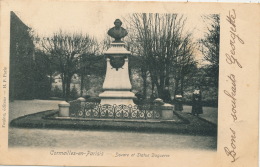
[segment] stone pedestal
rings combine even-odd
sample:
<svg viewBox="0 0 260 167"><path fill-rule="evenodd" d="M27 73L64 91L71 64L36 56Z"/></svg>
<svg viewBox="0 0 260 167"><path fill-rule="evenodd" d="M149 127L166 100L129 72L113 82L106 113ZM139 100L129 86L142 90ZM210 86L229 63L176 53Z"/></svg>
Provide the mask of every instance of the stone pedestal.
<svg viewBox="0 0 260 167"><path fill-rule="evenodd" d="M173 107L174 109L173 105L166 103L160 107L162 107L162 120L172 120L173 118Z"/></svg>
<svg viewBox="0 0 260 167"><path fill-rule="evenodd" d="M59 117L69 117L69 110L70 104L65 101L63 102L62 102L58 105L59 107Z"/></svg>
<svg viewBox="0 0 260 167"><path fill-rule="evenodd" d="M123 104L128 106L129 105L134 105L133 100L135 97L134 93L130 92L132 87L130 81L128 67L128 56L130 56L130 52L126 50L125 45L126 44L122 42L120 43L112 43L110 48L104 53L106 57L107 64L106 75L103 85L103 90L105 91L98 96L101 98L101 105L107 104L114 105L114 104L118 105Z"/></svg>
<svg viewBox="0 0 260 167"><path fill-rule="evenodd" d="M86 99L82 97L80 97L76 100L78 100L82 103L80 103L81 107L81 109L85 109L84 108L86 101Z"/></svg>

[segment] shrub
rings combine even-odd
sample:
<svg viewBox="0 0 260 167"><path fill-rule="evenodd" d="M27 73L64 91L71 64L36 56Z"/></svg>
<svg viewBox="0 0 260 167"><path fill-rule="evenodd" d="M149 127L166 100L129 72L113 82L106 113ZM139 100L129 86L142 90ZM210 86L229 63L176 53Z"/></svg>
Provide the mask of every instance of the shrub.
<svg viewBox="0 0 260 167"><path fill-rule="evenodd" d="M74 85L70 93L70 98L75 99L78 97L78 92L75 86L76 85Z"/></svg>
<svg viewBox="0 0 260 167"><path fill-rule="evenodd" d="M53 90L51 92L51 96L54 97L62 97L63 95L61 88L60 90L58 86L55 86Z"/></svg>

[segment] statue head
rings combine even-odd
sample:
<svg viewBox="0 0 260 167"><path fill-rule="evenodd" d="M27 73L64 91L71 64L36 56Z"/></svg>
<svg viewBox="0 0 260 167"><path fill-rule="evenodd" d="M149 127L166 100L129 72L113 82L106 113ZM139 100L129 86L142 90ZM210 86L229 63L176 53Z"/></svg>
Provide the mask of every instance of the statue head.
<svg viewBox="0 0 260 167"><path fill-rule="evenodd" d="M114 22L115 27L117 27L117 28L121 27L122 23L120 19L116 19Z"/></svg>
<svg viewBox="0 0 260 167"><path fill-rule="evenodd" d="M110 36L116 40L113 42L122 42L121 39L122 38L124 38L128 33L122 26L121 28L122 23L120 19L116 19L114 22L114 26L115 25L113 28L109 29L108 34Z"/></svg>

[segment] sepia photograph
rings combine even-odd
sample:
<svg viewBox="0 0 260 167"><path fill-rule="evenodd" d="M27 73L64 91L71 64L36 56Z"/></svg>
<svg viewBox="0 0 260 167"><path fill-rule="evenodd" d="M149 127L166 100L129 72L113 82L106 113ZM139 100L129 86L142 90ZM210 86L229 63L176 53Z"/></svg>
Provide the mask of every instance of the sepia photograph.
<svg viewBox="0 0 260 167"><path fill-rule="evenodd" d="M67 19L62 12L54 17L42 27L44 21L41 15L36 15L34 20L28 20L28 13L10 11L11 22L10 33L10 80L9 84L10 110L9 118L10 122L8 145L12 147L110 147L176 148L205 149L216 151L217 145L219 50L220 23L218 14L187 16L183 14L168 13L164 14L154 13L132 13L115 17L107 16L105 12L102 20L94 18L87 23L85 17L75 20L67 20L64 24L56 24L55 19ZM100 27L100 31L91 32L91 26ZM66 142L59 143L66 135L70 139ZM110 140L115 141L107 146L102 144ZM194 19L200 24L199 26L191 24ZM149 139L158 138L157 145ZM100 20L99 25L95 24L96 20ZM78 143L74 140L89 142ZM87 15L83 11L78 15ZM72 21L76 24L65 24ZM84 30L85 26L89 26L88 30Z"/></svg>
<svg viewBox="0 0 260 167"><path fill-rule="evenodd" d="M246 47L255 39L252 32L258 32L256 28L246 37L245 28L240 28L239 24L247 25L241 10L243 6L227 4L223 5L198 3L193 4L162 2L101 2L55 1L34 3L28 0L29 3L7 4L3 16L6 20L5 30L8 41L5 48L6 65L1 66L1 76L3 81L1 103L2 108L1 119L2 132L6 135L0 143L6 143L4 147L9 153L5 156L24 154L15 161L15 156L4 162L14 165L102 166L168 166L184 164L199 166L211 166L216 162L223 166L224 162L233 163L246 162L242 157L240 142L247 143L238 127L248 128L259 121L256 117L252 120L253 115L257 115L257 82L251 82L257 71L244 80L239 78L254 69L258 69L259 54L255 63L251 57L259 52L259 45L249 57L240 58ZM242 96L247 87L252 96L250 114L241 108L250 106ZM254 133L249 130L242 133ZM253 142L258 136L252 136ZM225 156L221 162L217 159ZM253 9L259 9L256 4ZM252 68L246 68L250 63ZM249 115L243 117L241 113ZM248 119L252 122L247 124ZM250 7L244 9L249 11Z"/></svg>

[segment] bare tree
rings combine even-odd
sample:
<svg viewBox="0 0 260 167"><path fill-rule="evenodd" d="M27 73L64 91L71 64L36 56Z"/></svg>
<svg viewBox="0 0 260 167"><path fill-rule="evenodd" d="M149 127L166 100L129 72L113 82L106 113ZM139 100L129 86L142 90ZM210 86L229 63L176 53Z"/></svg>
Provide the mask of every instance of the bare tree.
<svg viewBox="0 0 260 167"><path fill-rule="evenodd" d="M136 35L135 29L130 28L132 27L127 27L127 29L129 29L131 33L129 33L125 40L127 41L128 46L127 46L130 51L131 51L133 60L130 61L130 67L129 65L130 75L132 74L131 69L133 68L138 69L138 74L139 72L142 79L143 90L142 88L143 97L146 98L147 94L147 81L149 74L148 68L148 64L146 62L146 58L144 55L144 49L141 44L141 40L140 42ZM153 90L153 87L152 88Z"/></svg>
<svg viewBox="0 0 260 167"><path fill-rule="evenodd" d="M100 45L100 51L102 55L104 51L107 51L110 47L111 42L112 44L112 38L106 34L105 33L103 40L101 41L99 47Z"/></svg>
<svg viewBox="0 0 260 167"><path fill-rule="evenodd" d="M220 26L220 20L219 15L215 14L213 14L211 15L203 16L204 22L206 22L208 25L208 30L205 34L204 38L199 40L200 45L200 49L204 56L204 60L205 60L211 64L207 65L207 72L208 76L212 77L215 86L218 87L219 66L219 54Z"/></svg>
<svg viewBox="0 0 260 167"><path fill-rule="evenodd" d="M53 80L53 76L54 74L57 70L57 64L58 64L57 60L52 57L49 53L46 53L41 50L37 49L35 52L35 61L37 68L36 68L37 70L41 69L44 70L48 78L48 91L50 94L52 85Z"/></svg>
<svg viewBox="0 0 260 167"><path fill-rule="evenodd" d="M54 33L53 37L47 38L43 38L40 43L44 51L47 52L57 60L58 64L58 69L61 75L63 95L67 101L70 96L70 89L71 79L74 74L80 69L80 63L81 57L84 53L88 53L95 49L95 39L86 34L84 35L81 33L72 33L74 34L65 33L60 30L58 33Z"/></svg>
<svg viewBox="0 0 260 167"><path fill-rule="evenodd" d="M178 53L174 58L172 64L172 74L174 75L175 83L174 94L179 94L183 95L184 85L184 80L187 75L193 72L196 68L196 66L197 62L195 61L193 53L194 49L194 43L193 43L191 38L191 34L189 34L183 38L182 43L178 49Z"/></svg>
<svg viewBox="0 0 260 167"><path fill-rule="evenodd" d="M192 60L192 49L193 49L191 41L190 35L183 32L184 27L186 19L183 18L183 16L175 14L144 14L134 14L130 16L130 22L129 20L130 28L130 33L135 34L131 36L132 43L137 43L133 47L139 46L135 49L139 51L141 56L143 56L144 64L143 62L144 67L148 69L152 83L157 87L159 97L163 96L165 86L169 87L169 82L171 77L175 78L180 75L184 75L185 72L187 72L188 65ZM172 73L179 71L178 75L172 75ZM177 65L181 67L179 69Z"/></svg>

